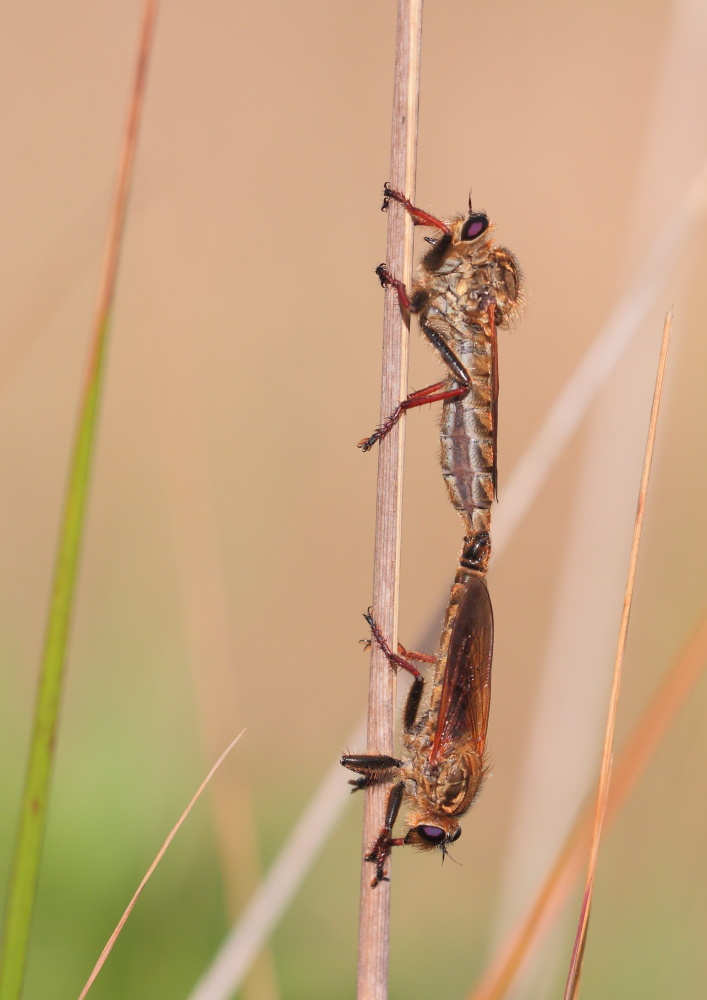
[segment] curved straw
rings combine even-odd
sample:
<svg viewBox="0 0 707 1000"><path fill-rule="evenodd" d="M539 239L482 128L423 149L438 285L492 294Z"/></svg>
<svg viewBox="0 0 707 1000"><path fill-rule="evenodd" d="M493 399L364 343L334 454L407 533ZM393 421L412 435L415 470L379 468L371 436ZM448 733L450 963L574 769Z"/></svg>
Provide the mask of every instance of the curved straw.
<svg viewBox="0 0 707 1000"><path fill-rule="evenodd" d="M707 167L705 163L695 177L684 200L642 259L603 326L552 405L538 431L516 466L505 487L494 520L494 553L497 560L533 503L548 476L602 388L630 345L658 295L680 261L697 226L707 210ZM287 874L288 884L295 887L285 895L287 902L304 879L315 856L307 849L295 852L295 834L301 843L301 825L312 812L309 805L243 915L227 936L201 980L199 986L209 981L210 971L218 966L224 974L217 989L191 993L188 1000L229 1000L239 987L250 963L281 917L283 911L270 910L268 922L260 924L258 941L251 932L250 922L254 909L254 902L264 894L274 894L273 875L276 870L281 877L280 859L286 854L293 868ZM329 770L314 797L318 804L317 827L310 832L322 845L331 833L350 797L344 775L340 776L339 783L331 782ZM229 954L234 962L232 975L227 977ZM246 943L250 961L243 966ZM330 790L328 799L322 795L325 785ZM349 745L357 743L353 737Z"/></svg>

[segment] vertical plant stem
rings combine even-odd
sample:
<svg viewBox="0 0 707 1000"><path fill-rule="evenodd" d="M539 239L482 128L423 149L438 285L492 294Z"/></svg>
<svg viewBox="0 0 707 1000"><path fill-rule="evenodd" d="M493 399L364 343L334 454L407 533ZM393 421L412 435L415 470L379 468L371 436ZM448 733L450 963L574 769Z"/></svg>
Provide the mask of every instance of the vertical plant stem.
<svg viewBox="0 0 707 1000"><path fill-rule="evenodd" d="M647 491L657 427L657 422L672 324L672 312L666 316L651 413L631 549L628 574L611 690L597 794L590 855L580 916L563 1000L576 1000L578 994L600 844L606 814L613 753L614 736L624 657L636 572L639 547L644 517Z"/></svg>
<svg viewBox="0 0 707 1000"><path fill-rule="evenodd" d="M20 820L6 905L0 966L0 1000L17 1000L21 995L45 829L68 642L81 544L85 525L86 502L91 469L108 333L130 182L157 4L155 0L145 0L136 72L123 144L91 339L91 353L83 390L69 471L59 536L27 769L21 804Z"/></svg>
<svg viewBox="0 0 707 1000"><path fill-rule="evenodd" d="M397 641L398 591L400 552L404 419L379 446L373 594L373 611L384 634L395 649ZM413 199L415 190L422 14L423 0L398 0L391 147L390 184ZM370 864L362 864L359 939L358 1000L385 1000L387 993L389 951L390 883L384 882L372 889ZM401 317L395 289L388 288L385 295L382 365L381 421L390 415L407 392L408 330ZM372 643L367 734L369 751L391 754L394 748L395 676L380 648ZM388 212L387 263L391 273L409 285L412 275L412 224L402 206L392 200ZM376 783L367 790L364 812L363 848L366 853L382 827L389 788Z"/></svg>

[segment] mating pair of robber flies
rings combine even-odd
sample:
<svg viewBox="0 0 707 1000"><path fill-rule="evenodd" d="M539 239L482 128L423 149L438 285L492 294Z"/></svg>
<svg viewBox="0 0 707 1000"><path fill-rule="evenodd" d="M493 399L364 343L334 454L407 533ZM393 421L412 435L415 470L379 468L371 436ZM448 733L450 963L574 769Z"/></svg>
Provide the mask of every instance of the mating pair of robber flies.
<svg viewBox="0 0 707 1000"><path fill-rule="evenodd" d="M415 207L404 195L385 184L383 210L392 198L402 204L415 224L436 229L410 292L382 263L376 271L383 285L395 288L401 308L418 316L420 328L449 370L446 379L410 394L371 436L358 444L366 452L390 431L407 409L439 401L443 403L440 443L441 464L450 499L464 521L465 536L436 657L390 649L370 610L366 617L374 639L394 667L402 667L414 676L403 713L403 743L409 755L405 760L382 754L346 754L340 763L361 775L350 783L360 789L378 780L393 780L384 825L365 859L377 866L373 886L386 879L386 862L392 847L410 843L424 850L439 848L443 851L461 835L459 820L471 806L485 774L493 640L493 612L485 580L490 552L490 509L496 494L498 367L496 330L512 321L521 304L521 275L515 256L492 240L492 225L485 214L471 211L444 222ZM419 715L425 680L412 660L435 663L428 707ZM405 797L409 802L408 829L403 838L392 837L393 826Z"/></svg>

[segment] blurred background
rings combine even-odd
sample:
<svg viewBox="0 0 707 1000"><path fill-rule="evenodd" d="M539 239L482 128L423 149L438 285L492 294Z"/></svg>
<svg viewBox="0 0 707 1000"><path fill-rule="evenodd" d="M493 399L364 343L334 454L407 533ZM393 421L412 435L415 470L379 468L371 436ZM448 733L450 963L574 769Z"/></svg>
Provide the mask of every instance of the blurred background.
<svg viewBox="0 0 707 1000"><path fill-rule="evenodd" d="M371 592L376 460L354 446L378 421L382 294L372 270L384 257L386 220L378 209L388 169L395 3L178 2L160 8L120 275L47 842L25 996L75 997L143 872L213 759L244 726L247 732L183 829L148 887L91 994L96 1000L186 998L366 709L367 659L360 647ZM707 231L688 193L707 156L707 9L697 1L429 3L425 12L417 203L443 217L465 208L470 189L526 272L528 307L515 329L500 336L500 527L508 483L568 379L638 273L648 274L646 308L593 405L494 561L490 577L497 631L490 741L493 771L450 862L404 850L394 860L391 996L463 998L547 871L596 771L663 316L674 306L674 335L641 555L619 719L620 744L707 608L705 411ZM61 501L139 28L140 3L70 0L60 5L13 2L2 6L2 267L0 271L0 644L1 872L5 885L24 765ZM603 843L583 984L585 996L702 998L707 988L704 767L707 759L707 687L698 686ZM362 802L353 797L240 994L247 1000L334 1000L354 996ZM433 651L462 535L437 467L437 413L424 408L408 417L400 633L404 644ZM578 895L513 996L556 996L567 967ZM410 385L418 388L441 377L439 365L412 328Z"/></svg>

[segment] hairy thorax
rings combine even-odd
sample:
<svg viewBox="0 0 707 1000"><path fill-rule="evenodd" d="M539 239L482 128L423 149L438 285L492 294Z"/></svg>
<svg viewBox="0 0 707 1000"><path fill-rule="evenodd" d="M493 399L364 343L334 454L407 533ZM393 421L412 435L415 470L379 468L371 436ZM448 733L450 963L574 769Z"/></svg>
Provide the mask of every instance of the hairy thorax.
<svg viewBox="0 0 707 1000"><path fill-rule="evenodd" d="M519 306L518 265L510 251L487 242L466 248L458 244L451 247L447 256L442 261L427 258L423 260L413 294L419 296L421 318L441 320L455 329L457 337L473 336L474 325L488 325L489 307L492 303L495 308L494 322L496 327L500 327L513 317Z"/></svg>
<svg viewBox="0 0 707 1000"><path fill-rule="evenodd" d="M403 775L410 783L410 797L415 803L408 818L411 827L421 822L436 821L444 817L457 817L463 815L470 807L483 779L484 765L483 759L466 741L460 746L448 745L443 756L434 764L430 763L428 754L420 752L414 744L428 741L428 735L424 731L416 736L409 737L404 741L412 752L411 759L403 766Z"/></svg>

